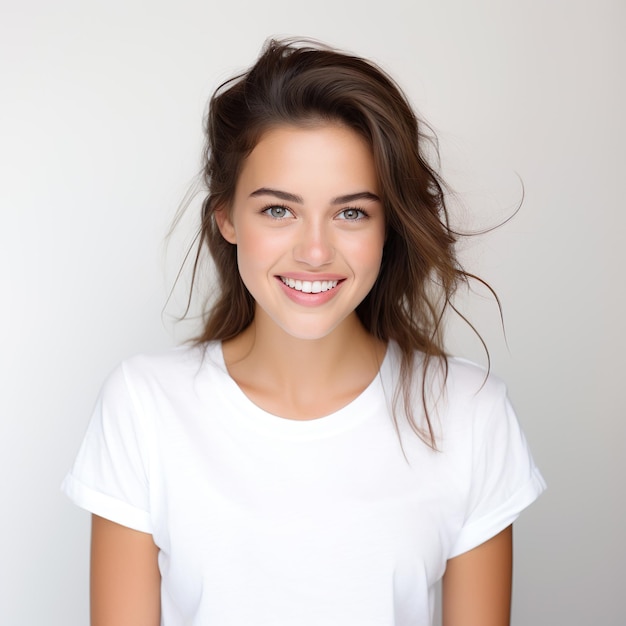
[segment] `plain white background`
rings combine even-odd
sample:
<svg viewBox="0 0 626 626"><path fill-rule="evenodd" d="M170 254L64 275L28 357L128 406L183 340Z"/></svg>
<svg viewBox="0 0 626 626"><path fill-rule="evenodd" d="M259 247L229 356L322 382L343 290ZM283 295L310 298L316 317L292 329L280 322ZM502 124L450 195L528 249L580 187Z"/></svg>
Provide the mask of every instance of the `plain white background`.
<svg viewBox="0 0 626 626"><path fill-rule="evenodd" d="M163 240L174 213L199 166L202 118L206 101L216 84L253 62L266 36L283 34L311 36L376 60L393 74L440 135L444 173L462 196L453 209L461 227L479 229L496 224L512 212L525 186L524 206L514 220L491 234L468 241L461 250L467 265L492 283L503 301L509 347L503 340L495 307L482 290L459 301L490 345L493 370L505 378L549 490L517 523L513 626L623 625L624 503L624 317L624 218L626 5L620 0L524 2L473 0L267 2L23 0L2 0L0 26L0 288L0 473L0 622L9 625L86 625L88 608L88 515L74 508L58 490L77 450L97 391L106 373L123 357L172 345L189 331L172 324L184 291L178 292L164 316L161 311L193 229L192 212L165 251ZM480 347L467 331L453 323L451 349L484 362Z"/></svg>

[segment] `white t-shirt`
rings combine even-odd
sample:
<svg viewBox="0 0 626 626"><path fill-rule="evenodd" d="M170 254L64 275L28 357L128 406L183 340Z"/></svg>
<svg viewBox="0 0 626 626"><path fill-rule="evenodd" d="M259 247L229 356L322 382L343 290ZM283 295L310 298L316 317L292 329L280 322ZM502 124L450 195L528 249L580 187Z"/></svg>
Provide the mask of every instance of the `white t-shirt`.
<svg viewBox="0 0 626 626"><path fill-rule="evenodd" d="M442 577L448 559L476 547L509 525L544 490L544 482L533 462L501 381L469 362L450 358L445 396L433 417L439 451L430 450L399 418L402 447L388 407L398 376L399 350L391 343L378 376L353 402L329 416L309 421L289 420L269 414L251 402L227 373L220 342L201 348L180 347L159 356L138 356L120 364L104 385L81 449L63 488L73 502L102 517L154 535L162 578L162 623L166 626L198 625L207 626L421 626L432 623L435 583Z"/></svg>

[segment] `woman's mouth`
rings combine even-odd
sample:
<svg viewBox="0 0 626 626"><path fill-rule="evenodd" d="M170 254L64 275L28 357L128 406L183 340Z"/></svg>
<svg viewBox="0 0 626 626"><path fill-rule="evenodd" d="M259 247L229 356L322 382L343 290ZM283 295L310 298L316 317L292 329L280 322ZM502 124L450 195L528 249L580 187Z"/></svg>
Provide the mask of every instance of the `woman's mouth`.
<svg viewBox="0 0 626 626"><path fill-rule="evenodd" d="M339 282L338 280L324 280L318 281L298 280L281 276L280 275L280 280L288 287L297 291L305 293L319 293L328 291L336 287Z"/></svg>

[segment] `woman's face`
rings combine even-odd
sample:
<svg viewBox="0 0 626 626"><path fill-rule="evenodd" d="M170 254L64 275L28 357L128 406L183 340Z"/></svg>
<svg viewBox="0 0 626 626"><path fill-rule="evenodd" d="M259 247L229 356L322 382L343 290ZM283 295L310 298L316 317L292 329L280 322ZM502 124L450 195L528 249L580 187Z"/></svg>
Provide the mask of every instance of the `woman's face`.
<svg viewBox="0 0 626 626"><path fill-rule="evenodd" d="M384 216L372 154L365 140L352 130L339 125L329 124L314 127L282 126L267 131L245 161L238 181L231 211L219 211L216 215L223 237L237 246L238 267L243 281L256 301L255 323L275 323L289 335L304 339L323 338L355 314L354 310L372 288L380 269L385 232Z"/></svg>

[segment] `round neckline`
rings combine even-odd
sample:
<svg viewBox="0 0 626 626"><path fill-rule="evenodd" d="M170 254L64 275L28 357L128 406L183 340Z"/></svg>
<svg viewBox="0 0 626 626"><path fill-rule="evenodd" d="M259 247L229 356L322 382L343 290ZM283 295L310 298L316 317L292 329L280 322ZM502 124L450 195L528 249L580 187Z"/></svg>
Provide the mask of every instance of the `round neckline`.
<svg viewBox="0 0 626 626"><path fill-rule="evenodd" d="M235 409L227 418L243 422L249 426L267 433L292 438L311 438L327 436L350 429L375 414L380 414L381 408L386 407L382 379L391 359L391 344L387 345L386 351L378 371L368 385L352 401L332 412L318 418L301 420L280 416L265 410L250 399L231 376L227 369L221 340L207 345L207 352L212 362L218 369L220 379L217 387L219 391Z"/></svg>

